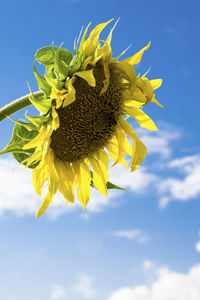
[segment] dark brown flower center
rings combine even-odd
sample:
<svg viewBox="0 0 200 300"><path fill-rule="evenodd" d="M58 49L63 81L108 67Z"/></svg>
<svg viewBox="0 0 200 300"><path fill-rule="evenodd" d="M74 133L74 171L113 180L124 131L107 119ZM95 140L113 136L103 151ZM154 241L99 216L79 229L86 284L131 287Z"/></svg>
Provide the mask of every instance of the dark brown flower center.
<svg viewBox="0 0 200 300"><path fill-rule="evenodd" d="M103 67L99 65L94 69L94 74L96 81L96 87L90 87L86 81L77 76L73 84L76 91L76 99L73 103L66 107L58 109L58 113L60 122L60 127L55 131L53 133L51 137L51 147L55 153L61 160L71 162L82 159L102 148L105 147L114 134L119 117L122 110L123 101L122 94L122 89L117 75L110 69L110 83L106 92L101 95L101 91L104 85L103 82L105 78Z"/></svg>

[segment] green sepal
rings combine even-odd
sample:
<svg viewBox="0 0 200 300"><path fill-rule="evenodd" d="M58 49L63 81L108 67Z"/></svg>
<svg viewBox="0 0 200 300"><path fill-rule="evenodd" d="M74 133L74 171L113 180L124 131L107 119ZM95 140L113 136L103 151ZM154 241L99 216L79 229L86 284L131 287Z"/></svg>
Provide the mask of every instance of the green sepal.
<svg viewBox="0 0 200 300"><path fill-rule="evenodd" d="M52 78L52 77L47 75L46 73L45 76L45 77L48 83L53 87L59 90L61 90L64 85L64 82L60 81L62 80Z"/></svg>
<svg viewBox="0 0 200 300"><path fill-rule="evenodd" d="M126 190L126 189L118 186L108 181L106 185L107 185L107 189L113 189Z"/></svg>
<svg viewBox="0 0 200 300"><path fill-rule="evenodd" d="M50 65L54 64L54 61L56 52L59 52L60 61L61 59L65 64L69 65L73 57L71 51L59 47L53 46L46 46L48 47L44 47L38 50L37 51L35 57L38 62L45 65Z"/></svg>
<svg viewBox="0 0 200 300"><path fill-rule="evenodd" d="M0 150L0 155L2 155L8 153L12 153L13 157L20 163L25 165L25 161L30 157L31 157L35 150L36 149L32 149L24 150L22 149L25 144L33 139L38 135L38 131L36 130L31 130L26 129L26 127L18 121L14 127L12 137L10 141L6 147L1 151ZM30 165L29 168L34 168L36 167L38 163L37 163Z"/></svg>
<svg viewBox="0 0 200 300"><path fill-rule="evenodd" d="M69 76L72 76L75 72L79 71L82 63L82 61L78 54L78 52L73 58L73 60L72 60L70 65Z"/></svg>
<svg viewBox="0 0 200 300"><path fill-rule="evenodd" d="M45 123L49 120L50 114L50 113L36 117L31 116L27 114L27 111L25 114L26 118L30 120L31 122L32 123L37 127L39 128Z"/></svg>
<svg viewBox="0 0 200 300"><path fill-rule="evenodd" d="M67 77L70 69L68 64L67 64L63 58L64 54L61 50L65 50L60 48L59 49L59 50L55 52L54 57L54 65L56 74L60 77L61 80L66 80ZM72 55L71 58L72 60Z"/></svg>
<svg viewBox="0 0 200 300"><path fill-rule="evenodd" d="M29 86L30 94L31 94L29 98L30 101L36 108L37 109L42 113L44 114L48 113L48 112L50 109L52 105L52 99L50 98L46 98L46 96L36 97L34 95L29 85L27 86Z"/></svg>
<svg viewBox="0 0 200 300"><path fill-rule="evenodd" d="M26 120L20 119L20 120L15 120L9 117L8 117L10 120L17 124L21 125L27 129L28 131L37 130L36 126L30 122ZM21 120L22 120L23 121L19 121ZM21 122L24 121L26 122Z"/></svg>
<svg viewBox="0 0 200 300"><path fill-rule="evenodd" d="M107 189L112 189L127 190L125 189L120 187L108 181L108 182L106 183ZM93 181L93 173L94 172L90 171L91 177L92 178L91 181L90 186L93 188L95 188Z"/></svg>
<svg viewBox="0 0 200 300"><path fill-rule="evenodd" d="M51 93L51 87L45 78L42 77L37 71L35 67L35 59L33 65L34 74L36 78L40 91L41 90L47 95L45 96L49 96Z"/></svg>

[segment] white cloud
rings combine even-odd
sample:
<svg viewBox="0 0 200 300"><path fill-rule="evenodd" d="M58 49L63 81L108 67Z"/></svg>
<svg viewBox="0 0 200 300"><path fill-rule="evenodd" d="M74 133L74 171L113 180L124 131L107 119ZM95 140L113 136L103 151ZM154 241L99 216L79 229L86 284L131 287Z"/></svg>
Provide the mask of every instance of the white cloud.
<svg viewBox="0 0 200 300"><path fill-rule="evenodd" d="M148 241L148 237L140 230L139 230L133 229L135 230L120 230L112 233L112 235L117 237L119 238L123 238L131 240L134 240L141 244L143 244L147 242Z"/></svg>
<svg viewBox="0 0 200 300"><path fill-rule="evenodd" d="M141 129L138 131L144 143L147 144L149 155L155 153L156 155L161 154L161 159L159 165L163 165L164 169L171 170L176 170L180 172L179 176L162 178L156 165L152 169L151 165L144 166L145 161L142 166L136 171L132 173L121 164L109 169L110 181L117 185L125 188L129 191L139 195L145 195L153 189L154 195L159 196L160 202L160 207L164 208L172 200L186 201L192 199L200 194L200 187L199 183L200 177L200 156L196 155L184 157L168 161L172 154L172 142L180 137L180 132L173 130L168 126L163 130L161 125L161 129L157 132L148 132ZM0 191L0 217L6 212L11 212L18 216L31 215L35 215L40 205L43 198L38 196L35 192L32 183L31 170L20 167L16 169L17 163L14 159L5 158L0 160L0 176L1 180ZM108 190L108 197L104 197L96 189L91 189L91 198L83 215L86 220L92 213L99 213L110 207L122 205L125 200L122 196L125 192L118 190ZM70 204L65 205L65 200L61 197L56 195L53 200L53 205L48 208L46 215L52 220L63 214L82 211L82 207L77 198L74 206Z"/></svg>
<svg viewBox="0 0 200 300"><path fill-rule="evenodd" d="M200 195L200 184L199 186L200 178L200 155L195 155L193 156L188 156L178 159L174 160L169 163L169 168L175 168L182 173L184 177L180 179L176 177L169 177L161 181L158 187L158 191L161 195L160 204L161 208L164 208L170 201L174 200L183 201L187 201L191 199Z"/></svg>
<svg viewBox="0 0 200 300"><path fill-rule="evenodd" d="M200 241L198 241L195 246L195 248L199 253L200 251Z"/></svg>
<svg viewBox="0 0 200 300"><path fill-rule="evenodd" d="M22 167L16 168L17 164L14 160L6 159L0 159L0 176L1 180L0 189L0 216L7 211L15 213L17 216L21 216L29 214L32 214L37 211L37 207L39 207L39 202L35 193L33 189L31 173L30 170L24 170Z"/></svg>
<svg viewBox="0 0 200 300"><path fill-rule="evenodd" d="M0 176L1 180L0 191L0 216L7 212L11 212L18 216L31 215L35 215L40 205L43 198L38 196L34 190L32 182L31 169L25 169L21 166L17 168L17 162L13 159L3 158L5 159L0 159ZM133 173L130 172L130 170L126 170L124 166L119 165L114 168L112 168L110 173L111 177L110 181L118 185L132 190L138 193L143 193L156 178L153 174L147 174L144 168ZM108 190L108 197L102 196L96 189L91 189L92 194L86 210L86 214L99 213L103 211L106 207L119 205L121 203L114 200L122 195L123 191L117 190ZM74 212L78 210L82 211L82 206L77 199L74 206L70 204L65 205L65 201L62 196L56 195L53 201L53 206L50 205L46 213L47 216L52 220L63 214Z"/></svg>
<svg viewBox="0 0 200 300"><path fill-rule="evenodd" d="M132 287L127 287L121 288L113 293L107 300L167 300L175 300L179 299L184 300L199 300L200 296L200 263L190 269L187 274L172 271L167 268L159 268L157 271L157 277L153 282L149 284L145 284Z"/></svg>
<svg viewBox="0 0 200 300"><path fill-rule="evenodd" d="M73 293L74 293L82 297L90 299L94 298L96 294L96 292L93 286L93 279L89 276L86 274L80 274L76 283L73 287Z"/></svg>
<svg viewBox="0 0 200 300"><path fill-rule="evenodd" d="M160 124L159 128L160 129L156 132L147 131L141 128L140 127L138 131L143 142L147 147L149 155L150 154L160 154L162 158L166 159L172 155L172 142L175 140L179 139L181 136L181 132L173 128L166 124Z"/></svg>
<svg viewBox="0 0 200 300"><path fill-rule="evenodd" d="M54 299L56 300L60 299L64 299L66 294L66 292L64 288L60 285L55 285L52 289L50 293L50 299Z"/></svg>

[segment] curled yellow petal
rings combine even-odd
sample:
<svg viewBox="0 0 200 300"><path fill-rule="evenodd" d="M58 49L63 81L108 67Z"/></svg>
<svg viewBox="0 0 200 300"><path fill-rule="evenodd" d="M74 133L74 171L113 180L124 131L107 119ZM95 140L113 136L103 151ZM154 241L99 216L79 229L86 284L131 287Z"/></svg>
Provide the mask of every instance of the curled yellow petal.
<svg viewBox="0 0 200 300"><path fill-rule="evenodd" d="M129 64L125 62L113 62L110 64L111 68L113 68L117 70L122 74L123 78L124 78L129 81L129 89L131 93L134 89L136 84L136 73L134 67L133 67Z"/></svg>
<svg viewBox="0 0 200 300"><path fill-rule="evenodd" d="M154 90L158 88L162 85L162 79L155 79L153 80L149 80L150 83L153 88L153 90Z"/></svg>
<svg viewBox="0 0 200 300"><path fill-rule="evenodd" d="M125 104L124 109L125 113L126 112L138 122L141 127L151 130L157 130L157 128L153 121L151 120L149 116L144 113L141 109L138 109L134 107L126 106Z"/></svg>
<svg viewBox="0 0 200 300"><path fill-rule="evenodd" d="M87 81L88 83L91 87L95 87L96 86L96 82L95 78L93 74L93 69L92 69L90 70L89 70L77 72L73 75L75 75L80 77Z"/></svg>
<svg viewBox="0 0 200 300"><path fill-rule="evenodd" d="M117 143L116 138L113 137L113 138L110 143L107 144L106 147L108 151L114 162L116 162L118 157L118 153L119 151ZM128 169L128 165L127 161L123 158L120 162L119 160L118 163L123 164L126 168L127 169ZM131 150L131 155L132 153L132 148Z"/></svg>
<svg viewBox="0 0 200 300"><path fill-rule="evenodd" d="M90 56L86 58L82 64L80 69L83 71L85 70L88 65L92 60L92 56Z"/></svg>
<svg viewBox="0 0 200 300"><path fill-rule="evenodd" d="M120 122L121 127L126 133L128 135L132 138L132 143L133 143L131 163L131 171L133 171L137 169L140 165L144 159L146 154L146 148L145 146L138 137L130 125L121 117Z"/></svg>
<svg viewBox="0 0 200 300"><path fill-rule="evenodd" d="M25 149L23 150L34 148L39 145L42 144L49 139L53 131L52 121L49 121L49 122L42 127L41 126L41 131L39 133L33 140L28 143L24 145L22 149Z"/></svg>
<svg viewBox="0 0 200 300"><path fill-rule="evenodd" d="M151 100L153 96L153 88L148 79L144 77L137 77L136 81L136 85L143 93L146 98L146 102L145 104L149 103Z"/></svg>
<svg viewBox="0 0 200 300"><path fill-rule="evenodd" d="M66 87L68 92L67 93L65 96L63 104L63 107L65 107L69 105L73 102L74 102L76 98L75 96L76 92L74 87L73 84L73 83L75 79L73 76L72 78L68 80L65 84L65 88Z"/></svg>
<svg viewBox="0 0 200 300"><path fill-rule="evenodd" d="M52 118L52 126L55 131L58 127L59 128L60 125L58 113L57 112L55 106L52 106L52 114L51 112Z"/></svg>
<svg viewBox="0 0 200 300"><path fill-rule="evenodd" d="M124 157L124 149L125 135L124 131L120 130L122 129L117 128L116 131L116 135L118 146L118 156L115 162L112 166L114 166L121 161Z"/></svg>
<svg viewBox="0 0 200 300"><path fill-rule="evenodd" d="M146 46L138 52L132 56L122 61L123 62L128 63L132 65L134 65L138 64L141 60L144 53L150 46L151 42L149 42L147 46Z"/></svg>

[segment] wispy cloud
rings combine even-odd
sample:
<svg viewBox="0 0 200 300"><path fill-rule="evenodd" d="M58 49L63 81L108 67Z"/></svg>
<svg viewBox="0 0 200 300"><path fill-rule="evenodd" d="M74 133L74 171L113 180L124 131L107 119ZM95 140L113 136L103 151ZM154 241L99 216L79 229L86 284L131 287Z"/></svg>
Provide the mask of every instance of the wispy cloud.
<svg viewBox="0 0 200 300"><path fill-rule="evenodd" d="M139 243L139 244L143 244L147 242L149 240L148 236L141 231L142 230L133 229L131 230L121 230L113 232L112 235L119 238L124 238L129 240L133 240Z"/></svg>
<svg viewBox="0 0 200 300"><path fill-rule="evenodd" d="M50 299L56 300L63 299L64 299L66 295L66 291L65 288L60 285L57 285L53 286L53 287L50 293Z"/></svg>
<svg viewBox="0 0 200 300"><path fill-rule="evenodd" d="M142 268L144 271L148 271L155 267L155 263L153 261L149 260L145 260L142 264Z"/></svg>
<svg viewBox="0 0 200 300"><path fill-rule="evenodd" d="M93 285L93 279L92 277L87 275L88 274L80 274L77 279L77 281L74 285L72 289L74 293L82 297L89 299L94 299L96 292Z"/></svg>

